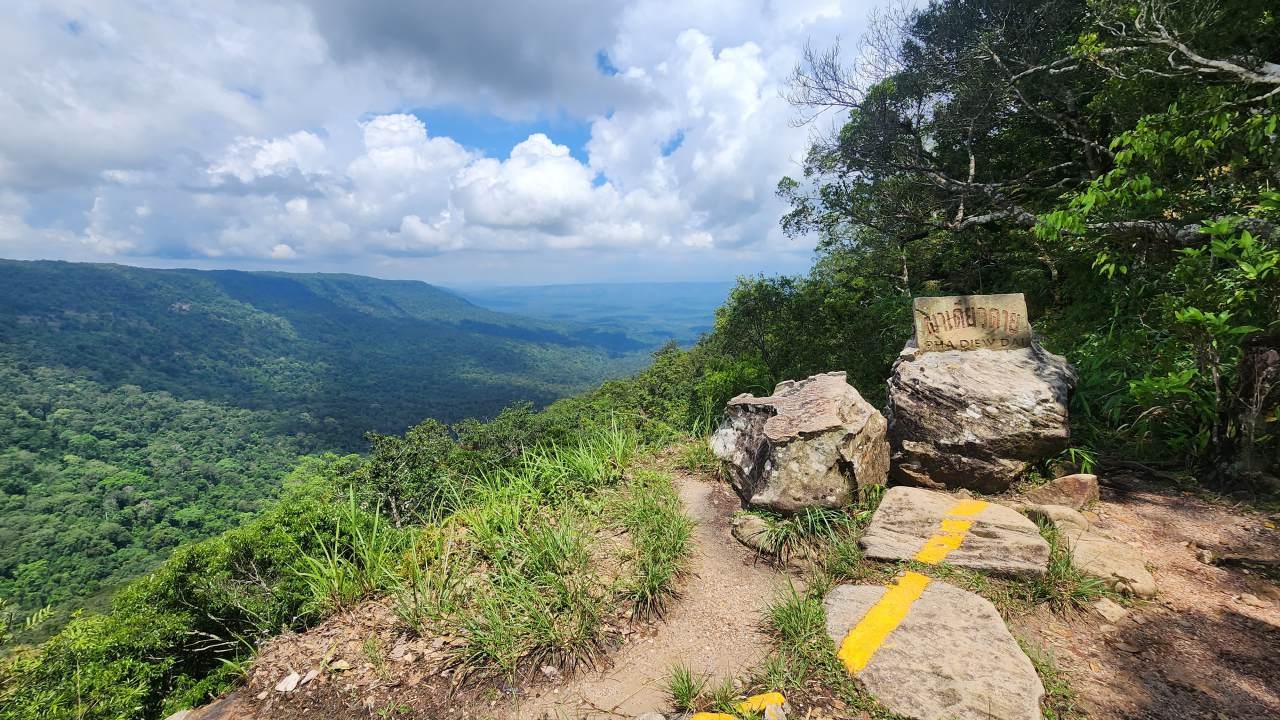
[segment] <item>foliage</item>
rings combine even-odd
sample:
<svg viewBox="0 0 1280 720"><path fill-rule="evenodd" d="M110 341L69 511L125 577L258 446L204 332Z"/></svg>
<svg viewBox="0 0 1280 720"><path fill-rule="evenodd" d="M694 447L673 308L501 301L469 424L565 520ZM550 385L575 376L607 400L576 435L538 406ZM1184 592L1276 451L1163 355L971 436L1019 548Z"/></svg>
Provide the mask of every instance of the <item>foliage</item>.
<svg viewBox="0 0 1280 720"><path fill-rule="evenodd" d="M25 640L62 625L76 607L102 611L122 584L151 570L179 545L215 535L248 520L278 496L281 480L301 454L365 448L360 435L371 428L374 457L360 501L381 492L394 525L402 513L427 512L449 500L430 491L478 468L511 461L539 430L531 409L640 364L644 355L621 355L579 330L483 310L446 291L422 283L384 281L351 276L157 270L86 264L0 261L0 594L28 612L52 604L54 616ZM399 479L394 470L404 446L393 435L425 416L439 418L415 428L415 476ZM488 417L518 399L491 424L460 417Z"/></svg>
<svg viewBox="0 0 1280 720"><path fill-rule="evenodd" d="M294 571L297 552L320 553L319 538L350 538L351 529L336 526L343 500L335 484L356 462L356 458L331 456L307 459L289 476L282 500L258 518L209 540L184 546L154 572L130 584L114 598L110 613L76 617L34 653L18 653L0 664L0 716L8 718L136 718L161 716L203 700L236 676L235 663L261 638L288 628L300 628L315 617L307 608L313 597L306 581ZM365 531L373 519L363 520Z"/></svg>
<svg viewBox="0 0 1280 720"><path fill-rule="evenodd" d="M706 367L751 368L764 382L738 371L734 388L840 368L874 404L883 402L883 378L910 331L908 306L911 296L1024 291L1043 343L1073 361L1082 377L1073 408L1074 430L1081 446L1196 470L1203 479L1273 483L1280 454L1275 413L1280 391L1272 359L1280 343L1280 203L1275 177L1280 161L1276 14L1260 0L1121 3L1110 0L945 0L879 14L850 67L843 66L839 48L808 52L793 79L791 99L804 118L833 111L840 117L834 133L815 136L800 179L784 178L778 192L792 207L782 226L793 235L818 237L818 260L805 278L744 278L718 313L715 331L706 339Z"/></svg>

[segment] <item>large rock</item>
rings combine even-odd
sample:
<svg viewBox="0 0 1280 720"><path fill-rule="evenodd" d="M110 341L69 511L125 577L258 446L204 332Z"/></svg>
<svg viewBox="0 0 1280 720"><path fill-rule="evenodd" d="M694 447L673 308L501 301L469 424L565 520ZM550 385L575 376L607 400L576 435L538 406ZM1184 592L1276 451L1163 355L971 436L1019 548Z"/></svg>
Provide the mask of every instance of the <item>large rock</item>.
<svg viewBox="0 0 1280 720"><path fill-rule="evenodd" d="M972 522L958 545L943 558L944 563L1007 576L1037 576L1045 574L1051 550L1036 524L1014 510L997 504L985 503L977 512L962 518ZM945 531L943 523L962 499L949 494L912 487L899 486L888 489L860 542L867 558L883 560L909 560L915 558L931 538Z"/></svg>
<svg viewBox="0 0 1280 720"><path fill-rule="evenodd" d="M917 720L1038 720L1044 689L1034 667L1012 637L993 604L984 598L936 580L930 581L902 619L856 675L870 694L891 711ZM882 587L866 585L841 585L831 590L825 601L828 633L839 649L846 636L887 591Z"/></svg>
<svg viewBox="0 0 1280 720"><path fill-rule="evenodd" d="M745 393L728 402L723 423L710 440L714 453L729 464L732 484L750 505L788 513L812 506L842 507L854 500L858 488L886 482L889 460L885 418L848 383L844 372L832 372L797 381L784 381L776 387L772 396L759 398Z"/></svg>
<svg viewBox="0 0 1280 720"><path fill-rule="evenodd" d="M901 353L888 382L888 414L890 439L894 450L893 476L896 481L943 489L969 488L988 493L1005 491L1030 465L1059 453L1069 445L1068 405L1076 380L1075 373L1062 357L1047 352L1038 346L1011 350L979 350L918 353L912 343Z"/></svg>

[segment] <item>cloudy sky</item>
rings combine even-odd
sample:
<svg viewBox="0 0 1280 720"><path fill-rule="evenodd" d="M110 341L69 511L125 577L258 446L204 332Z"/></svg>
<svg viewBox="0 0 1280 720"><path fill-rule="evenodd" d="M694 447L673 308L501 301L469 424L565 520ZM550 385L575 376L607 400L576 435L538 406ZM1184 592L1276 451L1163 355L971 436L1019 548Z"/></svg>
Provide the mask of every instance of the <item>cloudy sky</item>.
<svg viewBox="0 0 1280 720"><path fill-rule="evenodd" d="M796 272L808 267L812 242L782 237L774 188L780 177L797 173L812 129L791 127L795 113L779 95L806 41L824 46L840 35L848 42L859 36L874 0L482 0L478 2L362 0L80 0L5 0L0 17L0 257L105 261L139 265L353 272L450 284L529 284L584 281L732 279L736 274Z"/></svg>

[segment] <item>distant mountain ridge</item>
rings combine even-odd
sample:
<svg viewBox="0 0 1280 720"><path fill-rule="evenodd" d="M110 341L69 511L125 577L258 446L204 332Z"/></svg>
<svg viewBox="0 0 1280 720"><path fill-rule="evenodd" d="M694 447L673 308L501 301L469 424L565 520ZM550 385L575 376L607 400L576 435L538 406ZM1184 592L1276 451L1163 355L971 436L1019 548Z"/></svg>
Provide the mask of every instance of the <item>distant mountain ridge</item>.
<svg viewBox="0 0 1280 720"><path fill-rule="evenodd" d="M456 289L459 294L478 305L493 310L589 328L598 333L620 333L650 346L656 346L672 340L683 346L690 346L713 327L715 310L724 302L733 286L733 282L638 282L634 283L595 283L530 286L478 287Z"/></svg>
<svg viewBox="0 0 1280 720"><path fill-rule="evenodd" d="M512 401L548 402L640 365L641 360L622 357L648 348L623 332L604 332L486 310L447 290L417 281L389 281L350 275L144 269L124 266L52 262L0 261L0 351L6 361L29 366L60 366L81 369L108 385L135 384L146 390L165 390L180 398L211 400L249 408L293 409L352 426L340 445L355 448L364 430L398 431L428 415L448 421L491 414Z"/></svg>

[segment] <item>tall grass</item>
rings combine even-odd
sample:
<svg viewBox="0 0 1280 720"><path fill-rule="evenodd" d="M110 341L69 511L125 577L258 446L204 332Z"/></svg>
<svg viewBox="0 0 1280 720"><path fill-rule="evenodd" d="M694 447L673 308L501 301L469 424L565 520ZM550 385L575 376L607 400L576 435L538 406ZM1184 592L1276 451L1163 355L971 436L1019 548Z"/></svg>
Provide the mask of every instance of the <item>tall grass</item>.
<svg viewBox="0 0 1280 720"><path fill-rule="evenodd" d="M397 571L408 534L386 524L379 510L367 511L359 507L352 492L338 511L332 534L325 537L313 526L316 550L309 552L295 542L299 554L293 568L310 591L310 598L303 606L304 613L320 615L345 608L366 597L397 586L399 582Z"/></svg>
<svg viewBox="0 0 1280 720"><path fill-rule="evenodd" d="M1079 606L1102 597L1114 594L1103 580L1088 574L1074 566L1068 543L1050 522L1040 521L1039 525L1041 534L1050 545L1050 556L1046 574L1032 581L1029 587L1032 602L1047 602L1057 611Z"/></svg>
<svg viewBox="0 0 1280 720"><path fill-rule="evenodd" d="M661 615L668 601L676 596L675 584L687 571L687 555L694 524L685 516L678 496L668 478L651 472L640 471L636 473L627 496L620 509L622 523L630 535L632 546L632 575L623 592L633 604L637 617Z"/></svg>
<svg viewBox="0 0 1280 720"><path fill-rule="evenodd" d="M633 603L639 612L658 612L681 571L691 526L680 512L679 501L666 478L641 472L628 481L625 474L640 447L636 434L613 427L570 444L541 446L527 451L517 467L485 473L469 479L467 503L446 520L424 529L409 551L408 580L399 597L399 612L413 628L461 638L453 659L460 677L471 675L509 675L545 664L567 669L596 661L606 641L604 618L621 603ZM606 527L621 527L630 540L625 557L618 560L629 571L616 578L603 575L600 535Z"/></svg>

